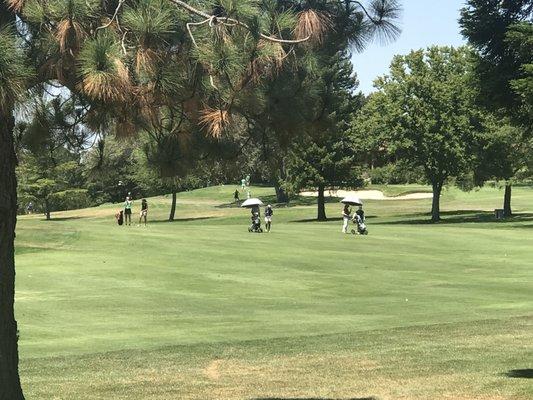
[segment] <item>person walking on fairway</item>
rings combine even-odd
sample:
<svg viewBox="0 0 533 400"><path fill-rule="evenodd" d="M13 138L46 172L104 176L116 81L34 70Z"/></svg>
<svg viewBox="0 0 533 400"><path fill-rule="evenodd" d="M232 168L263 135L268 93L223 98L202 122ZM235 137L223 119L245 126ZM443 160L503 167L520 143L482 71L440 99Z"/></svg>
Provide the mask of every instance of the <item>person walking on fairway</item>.
<svg viewBox="0 0 533 400"><path fill-rule="evenodd" d="M272 206L270 204L266 206L265 213L265 221L266 231L269 232L270 232L271 228L273 212Z"/></svg>
<svg viewBox="0 0 533 400"><path fill-rule="evenodd" d="M239 192L237 188L234 193L234 199L235 203L238 203L240 201L239 196Z"/></svg>
<svg viewBox="0 0 533 400"><path fill-rule="evenodd" d="M125 220L124 224L127 225L131 225L131 220L132 208L133 202L129 196L127 196L124 205L124 210Z"/></svg>
<svg viewBox="0 0 533 400"><path fill-rule="evenodd" d="M344 207L342 214L343 218L343 223L342 232L344 233L348 233L347 231L349 222L351 217L351 209L349 205L350 204L345 204Z"/></svg>
<svg viewBox="0 0 533 400"><path fill-rule="evenodd" d="M143 198L141 202L141 208L139 222L139 226L144 218L144 224L146 227L147 223L147 219L148 205L147 200Z"/></svg>

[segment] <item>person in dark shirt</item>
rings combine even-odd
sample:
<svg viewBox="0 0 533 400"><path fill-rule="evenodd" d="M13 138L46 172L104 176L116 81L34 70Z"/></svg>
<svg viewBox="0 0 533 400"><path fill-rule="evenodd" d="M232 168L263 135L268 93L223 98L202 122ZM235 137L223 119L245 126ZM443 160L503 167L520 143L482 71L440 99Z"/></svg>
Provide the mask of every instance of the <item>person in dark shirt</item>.
<svg viewBox="0 0 533 400"><path fill-rule="evenodd" d="M141 208L139 222L139 226L144 218L144 224L146 227L147 223L147 219L148 205L147 200L143 198L141 202Z"/></svg>
<svg viewBox="0 0 533 400"><path fill-rule="evenodd" d="M240 201L239 196L239 191L237 190L235 190L234 195L234 199L235 203L238 203Z"/></svg>
<svg viewBox="0 0 533 400"><path fill-rule="evenodd" d="M265 223L267 232L270 232L271 228L273 212L272 206L269 203L265 209Z"/></svg>
<svg viewBox="0 0 533 400"><path fill-rule="evenodd" d="M365 222L365 218L364 214L365 214L363 210L362 206L359 206L358 210L356 211L356 215L360 216L361 222Z"/></svg>

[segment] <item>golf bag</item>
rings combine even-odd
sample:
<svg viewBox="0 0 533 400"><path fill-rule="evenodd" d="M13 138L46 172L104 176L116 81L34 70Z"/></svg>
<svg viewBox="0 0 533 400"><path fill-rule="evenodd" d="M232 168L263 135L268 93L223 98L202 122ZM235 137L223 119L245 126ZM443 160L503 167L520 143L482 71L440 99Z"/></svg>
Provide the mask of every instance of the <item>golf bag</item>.
<svg viewBox="0 0 533 400"><path fill-rule="evenodd" d="M368 235L368 231L366 225L360 216L356 214L353 218L352 221L356 226L356 230L352 230L351 233L353 234Z"/></svg>
<svg viewBox="0 0 533 400"><path fill-rule="evenodd" d="M251 218L252 222L249 228L248 229L249 232L258 233L262 233L263 231L261 227L261 221L260 217L258 213L254 213Z"/></svg>
<svg viewBox="0 0 533 400"><path fill-rule="evenodd" d="M115 217L119 226L122 226L124 222L124 211L122 210L115 214Z"/></svg>

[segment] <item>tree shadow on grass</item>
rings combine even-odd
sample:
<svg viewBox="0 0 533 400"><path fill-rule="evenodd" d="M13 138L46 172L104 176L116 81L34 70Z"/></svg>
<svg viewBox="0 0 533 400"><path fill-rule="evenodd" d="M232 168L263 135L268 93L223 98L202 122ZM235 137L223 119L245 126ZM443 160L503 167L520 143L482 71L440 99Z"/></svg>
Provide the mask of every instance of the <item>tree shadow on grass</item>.
<svg viewBox="0 0 533 400"><path fill-rule="evenodd" d="M514 369L516 370L511 370L503 374L506 376L510 378L512 378L533 379L533 369Z"/></svg>
<svg viewBox="0 0 533 400"><path fill-rule="evenodd" d="M332 218L328 218L325 220L321 221L317 220L317 218L304 219L296 220L292 220L289 222L294 223L316 223L335 222L339 222L343 220L343 218L341 217L334 217ZM378 218L375 216L365 216L365 220Z"/></svg>
<svg viewBox="0 0 533 400"><path fill-rule="evenodd" d="M289 202L285 203L278 203L276 195L272 195L268 196L261 196L260 198L265 205L270 204L277 208L288 208L300 206L317 206L317 198L315 197L299 196L292 198ZM240 206L246 199L242 199L237 203L235 202L227 203L216 206L218 208L239 208ZM338 203L340 200L340 198L330 197L325 197L325 203Z"/></svg>
<svg viewBox="0 0 533 400"><path fill-rule="evenodd" d="M217 218L216 217L209 217L198 217L180 218L176 218L172 221L167 220L169 219L150 220L149 219L148 224L156 223L154 224L163 223L168 223L187 222L191 222L196 221L207 220Z"/></svg>
<svg viewBox="0 0 533 400"><path fill-rule="evenodd" d="M277 203L277 199L275 195L270 195L268 196L261 196L260 199L265 205L270 204L271 204L278 208L281 207L285 207L287 203ZM235 201L228 203L221 204L216 206L216 208L240 208L242 203L247 200L242 198L239 202L235 202ZM254 198L253 194L251 198Z"/></svg>
<svg viewBox="0 0 533 400"><path fill-rule="evenodd" d="M510 224L532 221L533 223L533 213L527 213L515 214L513 217L504 219L496 219L492 212L485 212L477 210L459 210L457 211L447 211L441 212L441 220L436 224L440 225L474 223L487 223ZM419 213L417 214L405 215L399 220L377 222L376 225L433 225L430 214L424 213ZM533 225L518 225L519 228L528 227L532 227Z"/></svg>
<svg viewBox="0 0 533 400"><path fill-rule="evenodd" d="M39 219L40 221L53 222L59 222L72 220L76 220L86 218L90 218L88 217L77 216L61 217L56 217L52 216L51 219L47 220L44 218Z"/></svg>

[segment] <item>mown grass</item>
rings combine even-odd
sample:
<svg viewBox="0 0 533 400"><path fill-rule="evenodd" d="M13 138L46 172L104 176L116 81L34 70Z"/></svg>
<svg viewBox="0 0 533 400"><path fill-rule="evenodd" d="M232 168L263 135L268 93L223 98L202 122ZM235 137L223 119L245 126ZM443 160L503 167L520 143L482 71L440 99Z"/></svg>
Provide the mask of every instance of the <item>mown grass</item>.
<svg viewBox="0 0 533 400"><path fill-rule="evenodd" d="M339 206L334 200L327 205L330 222L311 223L316 211L306 198L276 210L273 233L261 235L247 234L248 212L230 204L234 187L224 186L179 194L178 221L166 224L169 197L150 198L150 226L119 227L113 222L117 204L56 214L56 221L44 222L39 215L20 218L17 235L17 314L21 331L21 373L28 399L345 399L364 398L391 399L527 399L533 397L533 386L525 373L512 372L530 370L533 338L533 287L531 265L533 257L533 189L521 187L513 192L517 218L504 222L494 221L491 210L499 207L503 192L489 188L467 194L451 188L443 195L444 223L436 225L426 223L430 200L368 201L366 207L371 234L365 238L340 234ZM272 188L252 188L253 196L273 196Z"/></svg>

